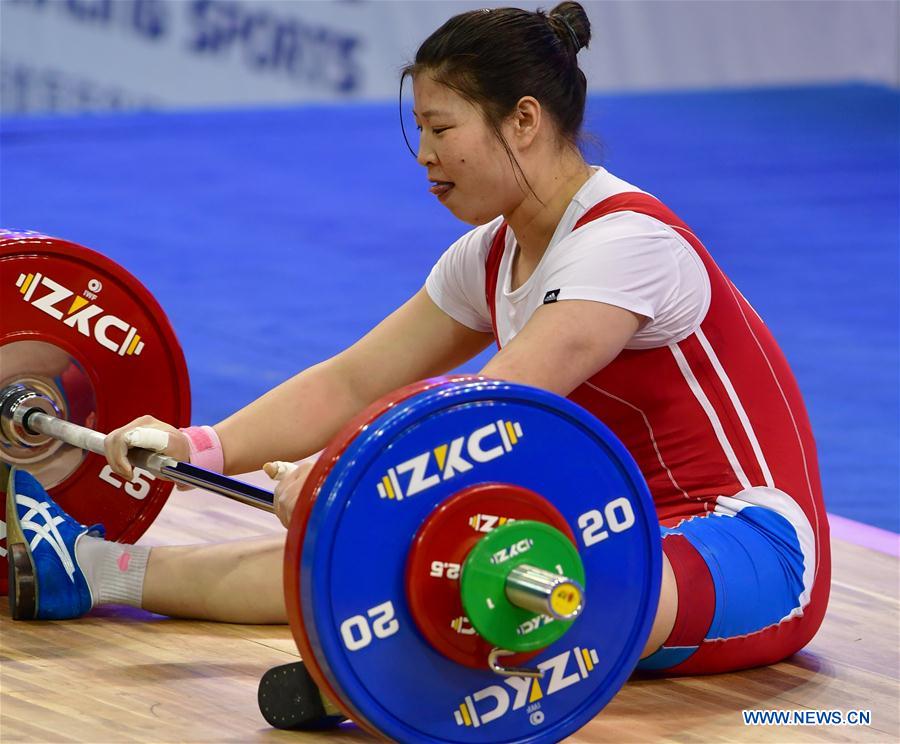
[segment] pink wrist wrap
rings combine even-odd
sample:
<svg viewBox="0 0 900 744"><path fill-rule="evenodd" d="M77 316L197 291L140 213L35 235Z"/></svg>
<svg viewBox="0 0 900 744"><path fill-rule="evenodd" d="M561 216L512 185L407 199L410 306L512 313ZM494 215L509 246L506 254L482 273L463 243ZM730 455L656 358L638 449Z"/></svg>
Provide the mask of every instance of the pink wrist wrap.
<svg viewBox="0 0 900 744"><path fill-rule="evenodd" d="M199 467L220 473L224 470L224 457L221 443L214 429L209 426L193 426L180 429L188 438L190 447L190 463Z"/></svg>

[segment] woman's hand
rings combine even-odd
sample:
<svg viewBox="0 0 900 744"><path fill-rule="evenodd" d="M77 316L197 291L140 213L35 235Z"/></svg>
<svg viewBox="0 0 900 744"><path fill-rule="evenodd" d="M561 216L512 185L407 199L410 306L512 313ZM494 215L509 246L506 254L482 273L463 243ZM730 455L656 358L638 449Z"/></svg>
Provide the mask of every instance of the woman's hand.
<svg viewBox="0 0 900 744"><path fill-rule="evenodd" d="M105 454L112 470L127 481L131 481L133 477L133 468L128 459L128 449L139 447L152 450L181 461L190 461L190 446L187 436L174 427L151 416L142 416L108 434L104 442Z"/></svg>
<svg viewBox="0 0 900 744"><path fill-rule="evenodd" d="M265 464L263 469L269 477L278 480L274 493L274 502L275 512L281 522L286 528L289 526L294 509L301 490L316 460L306 460L296 465L280 462L270 462Z"/></svg>

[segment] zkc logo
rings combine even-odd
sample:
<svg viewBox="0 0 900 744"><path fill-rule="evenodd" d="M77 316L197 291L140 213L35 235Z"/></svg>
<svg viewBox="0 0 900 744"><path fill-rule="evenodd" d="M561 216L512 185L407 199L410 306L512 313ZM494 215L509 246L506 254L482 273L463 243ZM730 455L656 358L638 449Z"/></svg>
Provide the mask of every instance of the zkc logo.
<svg viewBox="0 0 900 744"><path fill-rule="evenodd" d="M442 444L389 469L377 485L379 497L398 501L417 494L460 473L469 471L477 464L491 461L511 451L523 435L521 423L500 420L478 428L471 434L453 439L449 444Z"/></svg>
<svg viewBox="0 0 900 744"><path fill-rule="evenodd" d="M93 278L83 296L78 296L71 290L40 273L21 273L18 278L16 285L26 302L81 334L96 341L102 346L119 355L139 355L145 346L135 327L118 317L105 312L103 308L93 302L102 286L98 280ZM38 292L39 287L49 291ZM74 297L70 304L67 300Z"/></svg>

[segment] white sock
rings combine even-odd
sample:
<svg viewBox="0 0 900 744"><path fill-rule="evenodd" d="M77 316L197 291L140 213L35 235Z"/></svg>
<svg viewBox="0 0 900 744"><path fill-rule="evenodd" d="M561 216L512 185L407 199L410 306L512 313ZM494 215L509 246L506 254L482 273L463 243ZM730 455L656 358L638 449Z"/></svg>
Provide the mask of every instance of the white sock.
<svg viewBox="0 0 900 744"><path fill-rule="evenodd" d="M101 604L123 604L141 608L144 578L151 548L149 547L111 542L84 534L77 539L75 546L76 559L84 574L92 595L92 606L96 607Z"/></svg>

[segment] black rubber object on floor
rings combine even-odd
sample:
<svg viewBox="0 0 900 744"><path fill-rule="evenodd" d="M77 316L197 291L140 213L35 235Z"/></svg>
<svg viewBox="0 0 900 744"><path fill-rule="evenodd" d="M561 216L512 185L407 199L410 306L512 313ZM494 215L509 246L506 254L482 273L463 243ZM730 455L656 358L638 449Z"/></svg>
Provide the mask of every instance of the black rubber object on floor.
<svg viewBox="0 0 900 744"><path fill-rule="evenodd" d="M327 715L319 690L301 661L271 668L261 678L258 690L258 703L260 711L267 722L275 728L293 730L317 730L333 728L346 719L342 716Z"/></svg>

